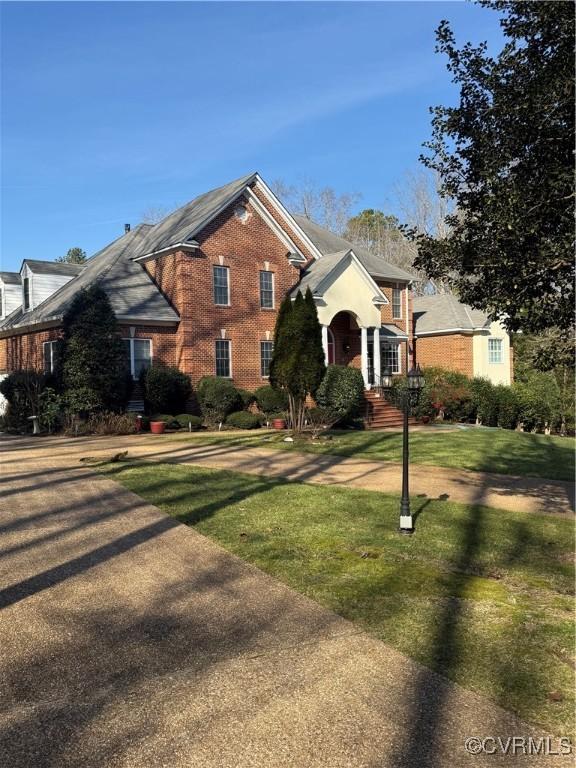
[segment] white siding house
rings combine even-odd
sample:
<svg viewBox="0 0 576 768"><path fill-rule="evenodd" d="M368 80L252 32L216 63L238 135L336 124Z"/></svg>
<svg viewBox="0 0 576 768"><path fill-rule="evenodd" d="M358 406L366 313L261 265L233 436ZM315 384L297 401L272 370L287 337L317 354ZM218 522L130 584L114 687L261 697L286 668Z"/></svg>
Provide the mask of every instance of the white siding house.
<svg viewBox="0 0 576 768"><path fill-rule="evenodd" d="M75 277L84 269L84 265L34 260L25 259L23 262L20 274L21 280L21 301L24 313L32 311L59 289Z"/></svg>
<svg viewBox="0 0 576 768"><path fill-rule="evenodd" d="M0 272L0 320L5 318L21 305L22 299L21 279L19 273L9 272Z"/></svg>

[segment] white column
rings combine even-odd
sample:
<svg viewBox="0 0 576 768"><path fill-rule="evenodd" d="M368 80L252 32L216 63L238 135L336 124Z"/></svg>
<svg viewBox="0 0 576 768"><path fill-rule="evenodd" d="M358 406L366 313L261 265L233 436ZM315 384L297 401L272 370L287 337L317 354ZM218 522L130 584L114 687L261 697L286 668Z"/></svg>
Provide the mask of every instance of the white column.
<svg viewBox="0 0 576 768"><path fill-rule="evenodd" d="M324 351L325 359L325 363L327 366L329 362L328 347L328 326L322 324L321 328L322 334L322 346Z"/></svg>
<svg viewBox="0 0 576 768"><path fill-rule="evenodd" d="M368 375L368 329L365 327L361 327L361 370L365 385L368 389L369 386Z"/></svg>
<svg viewBox="0 0 576 768"><path fill-rule="evenodd" d="M379 385L380 384L381 368L381 359L380 336L380 328L374 328L373 335L373 356L374 378L376 384Z"/></svg>

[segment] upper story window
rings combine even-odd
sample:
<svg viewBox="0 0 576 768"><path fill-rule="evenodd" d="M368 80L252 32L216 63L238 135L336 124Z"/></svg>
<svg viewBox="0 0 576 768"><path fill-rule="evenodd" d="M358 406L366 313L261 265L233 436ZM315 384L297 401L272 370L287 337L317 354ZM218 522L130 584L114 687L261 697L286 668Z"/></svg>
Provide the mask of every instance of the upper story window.
<svg viewBox="0 0 576 768"><path fill-rule="evenodd" d="M492 338L488 338L488 363L502 363L502 339Z"/></svg>
<svg viewBox="0 0 576 768"><path fill-rule="evenodd" d="M150 339L143 339L131 338L124 340L129 367L130 372L134 380L138 380L142 372L150 367L152 360L152 343Z"/></svg>
<svg viewBox="0 0 576 768"><path fill-rule="evenodd" d="M226 306L230 305L229 272L229 268L221 266L213 266L214 303L217 305Z"/></svg>
<svg viewBox="0 0 576 768"><path fill-rule="evenodd" d="M270 371L270 363L272 358L273 348L273 341L261 341L260 343L261 377L265 378L269 377Z"/></svg>
<svg viewBox="0 0 576 768"><path fill-rule="evenodd" d="M24 311L28 311L30 308L30 277L24 277L22 282L23 290L23 307Z"/></svg>
<svg viewBox="0 0 576 768"><path fill-rule="evenodd" d="M0 288L0 318L4 316L4 308L3 293L3 289L1 285Z"/></svg>
<svg viewBox="0 0 576 768"><path fill-rule="evenodd" d="M392 292L392 311L393 319L402 319L402 289L395 287Z"/></svg>
<svg viewBox="0 0 576 768"><path fill-rule="evenodd" d="M261 308L274 308L274 276L272 271L260 271L260 304Z"/></svg>
<svg viewBox="0 0 576 768"><path fill-rule="evenodd" d="M227 378L231 378L231 344L230 340L224 339L218 339L215 343L216 376Z"/></svg>
<svg viewBox="0 0 576 768"><path fill-rule="evenodd" d="M56 359L56 341L49 341L43 343L43 353L44 373L53 373L55 369Z"/></svg>

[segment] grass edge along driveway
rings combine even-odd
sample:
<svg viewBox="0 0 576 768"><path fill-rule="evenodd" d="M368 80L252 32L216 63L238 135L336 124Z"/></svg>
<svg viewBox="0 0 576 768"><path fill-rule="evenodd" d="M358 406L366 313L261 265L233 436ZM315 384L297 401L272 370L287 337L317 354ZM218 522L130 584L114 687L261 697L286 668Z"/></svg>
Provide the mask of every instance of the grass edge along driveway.
<svg viewBox="0 0 576 768"><path fill-rule="evenodd" d="M461 505L437 500L413 500L417 530L413 538L398 535L398 497L370 491L287 482L226 471L172 464L127 462L99 466L101 471L169 514L211 538L235 554L358 625L381 640L464 686L558 735L572 735L574 705L573 676L573 530L570 520Z"/></svg>
<svg viewBox="0 0 576 768"><path fill-rule="evenodd" d="M431 427L410 432L410 463L460 469L472 471L535 477L573 482L575 478L574 467L574 439L518 432L503 429L470 427L449 429ZM269 449L344 456L398 463L402 462L402 436L400 432L342 431L333 430L322 435L319 440L297 439L293 442L284 442L285 434L266 430L256 430L245 435L234 434L174 433L171 438L192 440L198 444L227 443Z"/></svg>

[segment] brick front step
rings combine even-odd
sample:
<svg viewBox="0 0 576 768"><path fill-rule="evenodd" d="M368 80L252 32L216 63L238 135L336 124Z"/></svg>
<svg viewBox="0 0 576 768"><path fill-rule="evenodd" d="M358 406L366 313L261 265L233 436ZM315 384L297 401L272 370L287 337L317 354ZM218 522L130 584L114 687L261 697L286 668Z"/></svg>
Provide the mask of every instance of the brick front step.
<svg viewBox="0 0 576 768"><path fill-rule="evenodd" d="M402 428L403 424L403 415L401 411L386 401L386 399L373 390L368 390L364 392L365 400L363 416L366 429ZM410 417L409 421L411 424L416 423L414 419Z"/></svg>

